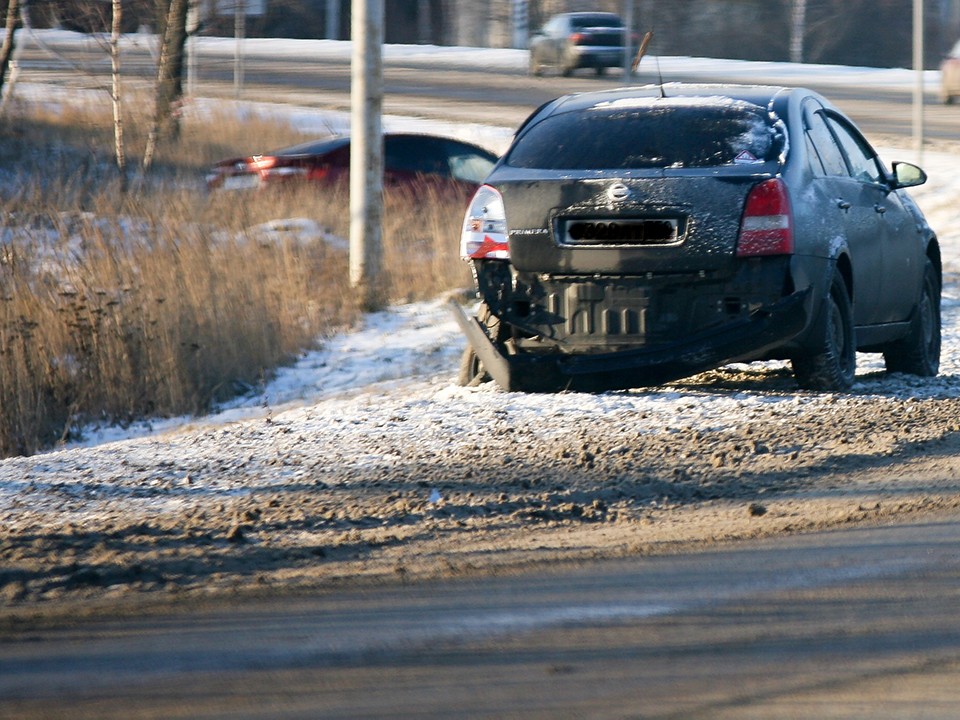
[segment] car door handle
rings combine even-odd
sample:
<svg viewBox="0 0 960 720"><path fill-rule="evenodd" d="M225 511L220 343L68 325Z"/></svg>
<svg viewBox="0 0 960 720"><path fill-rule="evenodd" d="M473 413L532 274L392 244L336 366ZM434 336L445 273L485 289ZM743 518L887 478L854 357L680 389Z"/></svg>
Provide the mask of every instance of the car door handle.
<svg viewBox="0 0 960 720"><path fill-rule="evenodd" d="M836 203L837 207L842 210L847 211L851 208L851 203L847 201L842 198L837 198Z"/></svg>
<svg viewBox="0 0 960 720"><path fill-rule="evenodd" d="M880 204L875 204L874 208L877 213L883 215L886 211L886 207Z"/></svg>

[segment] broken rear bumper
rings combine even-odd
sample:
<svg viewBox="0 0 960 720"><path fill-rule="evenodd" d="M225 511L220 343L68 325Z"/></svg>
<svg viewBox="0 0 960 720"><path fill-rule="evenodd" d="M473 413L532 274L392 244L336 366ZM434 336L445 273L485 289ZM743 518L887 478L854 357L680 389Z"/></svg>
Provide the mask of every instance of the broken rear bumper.
<svg viewBox="0 0 960 720"><path fill-rule="evenodd" d="M686 377L739 360L760 356L785 343L803 331L812 315L812 288L807 288L754 312L747 318L719 326L667 345L601 354L528 353L506 354L493 343L478 320L468 316L455 301L450 301L454 316L489 375L504 389L510 391L547 392L570 390L593 392L657 385Z"/></svg>

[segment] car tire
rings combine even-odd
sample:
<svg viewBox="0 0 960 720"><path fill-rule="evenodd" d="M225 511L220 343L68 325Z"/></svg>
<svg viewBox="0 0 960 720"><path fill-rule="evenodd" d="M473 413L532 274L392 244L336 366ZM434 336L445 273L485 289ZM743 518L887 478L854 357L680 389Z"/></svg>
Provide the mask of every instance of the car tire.
<svg viewBox="0 0 960 720"><path fill-rule="evenodd" d="M461 357L458 375L458 385L465 387L475 387L481 384L492 380L472 346L468 344ZM479 321L493 342L498 343L502 340L501 335L501 321L491 311L485 303L480 306L476 315Z"/></svg>
<svg viewBox="0 0 960 720"><path fill-rule="evenodd" d="M599 77L604 75L605 73L606 68L603 66L599 66L595 68L595 74Z"/></svg>
<svg viewBox="0 0 960 720"><path fill-rule="evenodd" d="M925 377L932 377L938 374L941 346L940 280L933 264L928 258L925 265L922 294L913 314L908 335L886 347L883 353L887 372L902 372Z"/></svg>
<svg viewBox="0 0 960 720"><path fill-rule="evenodd" d="M458 375L458 385L464 387L475 387L491 379L489 375L485 370L482 363L476 354L472 346L468 345L465 349L461 357L460 365Z"/></svg>
<svg viewBox="0 0 960 720"><path fill-rule="evenodd" d="M852 305L845 281L837 272L832 281L829 292L821 304L820 330L817 343L812 352L794 357L792 363L794 374L801 388L813 390L835 392L848 390L854 382L856 366L856 351L854 338Z"/></svg>
<svg viewBox="0 0 960 720"><path fill-rule="evenodd" d="M540 77L543 75L543 68L538 59L534 51L530 51L529 66L529 73L531 76Z"/></svg>

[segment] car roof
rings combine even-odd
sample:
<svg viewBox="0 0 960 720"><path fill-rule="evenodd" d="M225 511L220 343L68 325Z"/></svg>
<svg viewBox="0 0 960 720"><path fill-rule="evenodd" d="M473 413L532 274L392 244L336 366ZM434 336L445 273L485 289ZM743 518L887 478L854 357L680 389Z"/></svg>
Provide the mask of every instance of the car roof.
<svg viewBox="0 0 960 720"><path fill-rule="evenodd" d="M563 96L548 104L552 112L576 111L593 107L600 103L639 98L701 98L708 104L713 100L734 100L747 102L764 107L769 106L778 97L793 94L813 94L803 88L788 88L779 86L719 84L667 83L662 85L646 85L580 93Z"/></svg>
<svg viewBox="0 0 960 720"><path fill-rule="evenodd" d="M271 155L282 155L286 156L323 154L336 150L349 144L350 140L350 134L341 134L304 142L299 144L274 150L264 154ZM383 138L425 138L456 143L473 149L480 153L487 153L493 158L497 157L495 153L470 142L451 137L426 133L400 132L383 132Z"/></svg>
<svg viewBox="0 0 960 720"><path fill-rule="evenodd" d="M787 114L787 107L805 97L815 97L824 107L833 108L830 102L815 92L805 88L764 85L692 83L677 83L643 85L565 95L547 102L531 113L516 129L514 136L518 137L531 125L550 116L568 112L577 112L590 109L601 103L614 103L618 101L645 98L687 98L693 100L701 98L705 104L717 104L730 100L747 102L762 107L770 107L778 115L784 118Z"/></svg>
<svg viewBox="0 0 960 720"><path fill-rule="evenodd" d="M613 18L620 19L618 15L610 12L595 11L576 12L564 13L561 16L570 17L592 17Z"/></svg>

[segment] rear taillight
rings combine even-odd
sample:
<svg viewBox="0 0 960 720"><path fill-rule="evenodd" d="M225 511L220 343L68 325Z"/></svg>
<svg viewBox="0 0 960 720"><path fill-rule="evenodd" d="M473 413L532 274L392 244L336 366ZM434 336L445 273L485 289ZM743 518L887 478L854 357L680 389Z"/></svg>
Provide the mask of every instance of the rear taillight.
<svg viewBox="0 0 960 720"><path fill-rule="evenodd" d="M266 171L276 166L277 158L273 156L253 156L248 164L249 169L252 171Z"/></svg>
<svg viewBox="0 0 960 720"><path fill-rule="evenodd" d="M586 44L588 36L582 33L573 33L568 38L571 43L575 45Z"/></svg>
<svg viewBox="0 0 960 720"><path fill-rule="evenodd" d="M751 190L747 198L741 224L737 248L737 257L747 257L791 254L794 250L793 225L790 201L783 181L778 178L772 178L757 185Z"/></svg>
<svg viewBox="0 0 960 720"><path fill-rule="evenodd" d="M461 256L465 259L509 259L509 252L507 238L505 213L502 197L498 191L490 186L484 185L477 190L465 214L461 237Z"/></svg>

